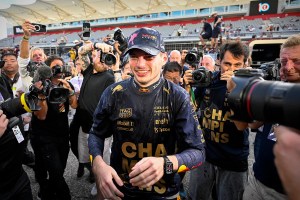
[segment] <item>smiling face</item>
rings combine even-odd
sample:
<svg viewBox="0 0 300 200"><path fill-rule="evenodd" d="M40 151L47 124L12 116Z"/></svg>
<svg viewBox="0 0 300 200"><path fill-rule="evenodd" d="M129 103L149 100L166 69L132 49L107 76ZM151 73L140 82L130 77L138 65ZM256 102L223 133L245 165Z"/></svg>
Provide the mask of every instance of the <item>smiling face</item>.
<svg viewBox="0 0 300 200"><path fill-rule="evenodd" d="M298 45L296 46L283 48L281 51L280 56L280 60L281 64L282 72L284 79L285 80L289 82L300 82L300 45Z"/></svg>
<svg viewBox="0 0 300 200"><path fill-rule="evenodd" d="M165 53L159 53L159 54L155 56L148 54L145 52L141 50L137 49L133 49L129 54L129 62L131 69L132 72L136 81L139 85L143 87L147 87L159 80L161 72L162 66L166 63L167 59L167 57Z"/></svg>

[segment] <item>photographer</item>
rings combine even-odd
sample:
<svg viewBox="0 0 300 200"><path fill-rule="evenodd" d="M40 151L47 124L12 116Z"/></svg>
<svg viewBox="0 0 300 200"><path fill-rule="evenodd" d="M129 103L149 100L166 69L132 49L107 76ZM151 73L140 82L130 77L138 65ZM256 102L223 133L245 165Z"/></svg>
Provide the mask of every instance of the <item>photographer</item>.
<svg viewBox="0 0 300 200"><path fill-rule="evenodd" d="M20 120L18 124L14 126L16 132L12 131L12 127L8 127L8 120L6 116L0 108L0 167L0 200L32 200L32 195L29 178L28 177L22 166L23 153L25 146L24 137L20 129L22 129L22 120ZM0 102L13 98L13 94L8 82L2 77L0 77Z"/></svg>
<svg viewBox="0 0 300 200"><path fill-rule="evenodd" d="M114 69L118 68L114 74L118 74L121 77L121 71L118 66L117 57L116 59L116 63L112 65L108 65L103 58L107 56L113 56L113 46L103 43L88 43L81 47L80 47L78 51L79 55L79 59L82 60L83 77L84 77L80 92L79 99L79 105L76 111L74 118L76 121L72 122L72 126L81 126L78 137L78 157L79 165L77 173L77 177L82 177L84 173L84 166L90 171L90 181L93 182L93 175L91 170L91 166L89 156L89 152L87 142L89 135L89 131L92 125L92 119L94 111L98 103L103 92L107 87L115 82L115 79L113 74L109 69L111 66ZM89 59L87 54L92 53L93 62L89 65Z"/></svg>
<svg viewBox="0 0 300 200"><path fill-rule="evenodd" d="M276 106L277 110L272 110L272 113L276 113L274 117L268 115L268 110L273 107L273 102L270 98L270 92L266 92L265 101L257 100L256 92L262 92L260 88L264 83L263 81L258 83L256 88L254 87L255 92L249 102L252 106L252 102L256 102L253 107L250 108L252 118L257 119L256 117L262 118L261 114L269 122L257 122L248 125L253 128L258 128L255 140L254 146L255 162L253 166L253 175L249 177L249 181L242 199L248 200L252 200L266 198L282 200L287 198L286 194L292 193L291 200L298 191L295 192L295 186L290 185L294 188L293 189L288 187L283 188L280 177L284 184L287 184L285 175L288 175L288 180L295 169L296 168L283 168L291 171L279 171L278 172L275 166L276 162L276 155L274 161L273 147L276 146L276 139L280 146L275 152L279 155L279 160L286 162L286 159L283 160L282 153L278 150L283 148L282 144L279 140L279 138L274 137L274 134L280 133L278 130L277 125L271 124L279 121L270 121L276 119L280 119L285 123L293 121L295 117L292 112L286 112L285 109L290 109L296 112L291 105L286 105L284 99L281 101L276 95L272 95L272 99L277 99L278 102L283 102L285 107L280 109L279 104ZM281 61L280 75L281 79L287 82L300 84L300 67L299 63L300 41L300 34L291 36L282 44L280 54L280 63ZM240 90L232 88L236 88L236 83L232 80L228 82L228 88L231 92L230 95ZM276 86L269 89L263 89L263 92L267 91L276 91ZM267 109L261 109L261 105L265 105L266 102L270 107ZM247 113L247 110L242 107L238 113ZM288 113L288 116L284 116L280 115L281 109L283 113ZM246 128L248 124L244 123L242 128ZM288 90L282 86L279 88L284 88L285 94ZM263 114L258 110L264 110ZM267 82L265 84L273 82L264 81ZM248 83L247 87L252 84ZM243 85L243 81L239 85ZM279 83L280 82L275 82L272 84ZM231 100L231 96L229 96L229 100ZM260 112L260 116L256 114ZM297 119L293 124L297 123ZM287 159L291 160L291 156ZM248 80L246 78L242 80ZM238 119L242 119L240 116Z"/></svg>
<svg viewBox="0 0 300 200"><path fill-rule="evenodd" d="M228 118L230 115L230 109L227 102L226 93L227 93L226 82L233 75L233 71L243 68L248 57L249 53L247 46L239 42L231 42L223 45L220 50L221 70L213 73L213 78L208 86L203 88L197 87L195 91L195 97L201 113L199 119L204 135L206 142L206 161L203 165L196 169L191 171L189 193L191 199L209 199L212 194L213 187L216 188L216 199L235 200L241 199L247 179L249 144L247 131L239 131L233 122ZM184 81L187 89L194 85L192 70L187 70L184 76Z"/></svg>
<svg viewBox="0 0 300 200"><path fill-rule="evenodd" d="M41 87L37 87L41 89L45 87L50 87L50 91L52 91L56 88L60 88L54 97L59 96L59 99L63 98L63 101L53 103L51 99L51 95L40 94L39 98L42 103L41 105L42 109L39 111L34 112L32 120L32 136L31 143L35 153L36 167L35 174L36 172L36 178L40 186L40 191L39 196L42 200L47 199L54 199L55 195L59 199L71 199L69 188L63 176L69 152L69 130L68 117L69 105L73 108L77 108L77 99L72 84L63 79L64 77L63 70L64 62L62 58L55 56L51 56L44 62L51 68L45 67L40 67L37 71L42 80L34 80L38 82L34 84ZM45 82L44 78L51 81L48 86L40 84ZM66 88L63 91L62 88ZM49 174L49 180L47 178Z"/></svg>

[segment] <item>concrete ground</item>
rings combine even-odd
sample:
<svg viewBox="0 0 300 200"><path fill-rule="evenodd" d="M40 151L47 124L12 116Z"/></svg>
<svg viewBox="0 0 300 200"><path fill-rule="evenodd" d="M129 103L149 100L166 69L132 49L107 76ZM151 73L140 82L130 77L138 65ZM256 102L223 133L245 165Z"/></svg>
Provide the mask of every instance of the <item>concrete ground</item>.
<svg viewBox="0 0 300 200"><path fill-rule="evenodd" d="M97 199L90 194L90 193L93 186L94 185L89 182L89 173L87 169L85 169L85 173L83 177L79 178L77 178L76 173L77 175L78 162L76 158L70 150L67 165L64 176L69 187L71 192L72 200L93 200ZM24 168L30 178L33 196L33 199L36 200L38 189L39 188L38 184L35 180L34 175L34 173L32 169L26 166L24 166ZM251 174L252 170L252 166L254 161L253 152L253 143L255 135L256 134L252 133L250 135L250 146L249 167L249 171ZM187 173L183 181L185 190L187 190L188 186L189 178L188 173Z"/></svg>

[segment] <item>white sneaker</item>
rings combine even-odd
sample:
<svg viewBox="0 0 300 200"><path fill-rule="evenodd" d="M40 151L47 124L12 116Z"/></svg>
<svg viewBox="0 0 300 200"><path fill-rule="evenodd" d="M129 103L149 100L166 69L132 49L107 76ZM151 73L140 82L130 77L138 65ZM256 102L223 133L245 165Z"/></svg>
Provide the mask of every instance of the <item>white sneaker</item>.
<svg viewBox="0 0 300 200"><path fill-rule="evenodd" d="M97 191L96 184L94 184L93 189L92 187L91 194L92 196L96 196L97 195Z"/></svg>

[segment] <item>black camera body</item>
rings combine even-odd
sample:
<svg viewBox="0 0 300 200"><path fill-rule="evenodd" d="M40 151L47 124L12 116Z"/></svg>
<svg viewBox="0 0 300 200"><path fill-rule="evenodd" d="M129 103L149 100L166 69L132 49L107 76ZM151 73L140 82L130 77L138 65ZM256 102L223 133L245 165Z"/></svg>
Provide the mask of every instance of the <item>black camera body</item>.
<svg viewBox="0 0 300 200"><path fill-rule="evenodd" d="M59 85L54 85L51 80L53 78L63 78L63 74L61 73L65 73L64 68L64 67L56 65L51 69L47 66L43 66L39 68L38 69L35 73L33 80L33 83L40 81L42 82L42 89L38 88L33 84L29 89L29 91L35 94L41 94L45 95L48 99L49 103L60 104L66 102L68 99L69 94L69 90Z"/></svg>
<svg viewBox="0 0 300 200"><path fill-rule="evenodd" d="M229 106L233 112L233 114L230 118L234 120L249 122L253 122L254 120L272 123L278 123L298 129L300 129L300 125L299 121L300 117L300 84L282 82L280 81L267 81L262 78L265 75L261 69L239 69L235 74L235 75L232 79L236 86L228 95L228 102Z"/></svg>
<svg viewBox="0 0 300 200"><path fill-rule="evenodd" d="M101 49L100 52L100 62L105 63L107 65L115 65L116 63L116 58L114 54L110 53L103 53Z"/></svg>
<svg viewBox="0 0 300 200"><path fill-rule="evenodd" d="M116 30L115 28L113 40L114 39L116 42L117 40L120 46L119 47L119 49L122 53L123 52L127 49L128 45L127 40L124 35L121 29L119 28L117 28Z"/></svg>
<svg viewBox="0 0 300 200"><path fill-rule="evenodd" d="M62 78L67 77L72 75L70 67L66 65L61 66L59 65L55 65L55 66L51 68L52 72L52 76L58 78Z"/></svg>
<svg viewBox="0 0 300 200"><path fill-rule="evenodd" d="M205 87L209 86L212 82L213 78L213 76L212 72L208 70L204 67L199 67L199 68L193 71L192 74L192 78L194 83L192 83L190 84L194 87Z"/></svg>
<svg viewBox="0 0 300 200"><path fill-rule="evenodd" d="M280 68L281 66L279 58L274 61L265 63L261 65L258 69L260 69L262 70L264 74L263 78L266 80L280 80Z"/></svg>

